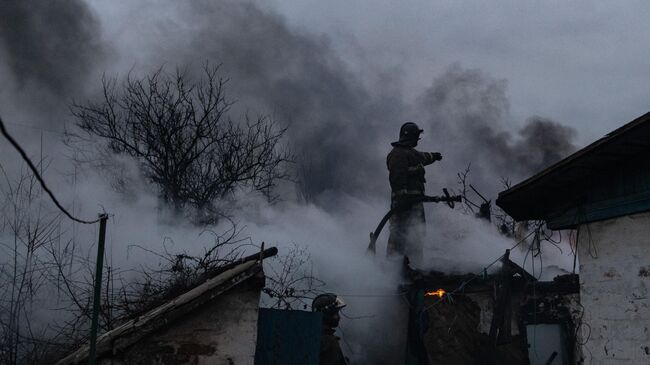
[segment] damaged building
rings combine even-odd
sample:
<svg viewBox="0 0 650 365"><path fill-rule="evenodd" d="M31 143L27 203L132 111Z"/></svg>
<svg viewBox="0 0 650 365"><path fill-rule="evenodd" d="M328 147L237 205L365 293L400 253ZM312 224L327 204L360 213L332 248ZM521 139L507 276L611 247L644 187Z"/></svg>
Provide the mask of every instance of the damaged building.
<svg viewBox="0 0 650 365"><path fill-rule="evenodd" d="M411 282L408 286L408 297L410 304L409 325L405 364L572 364L576 357L576 331L580 316L578 292L578 276L570 274L556 277L553 281L539 281L510 259L507 251L501 259L501 268L493 275L482 274L450 275L435 271L425 272L411 269L406 262L405 271Z"/></svg>
<svg viewBox="0 0 650 365"><path fill-rule="evenodd" d="M497 204L516 220L540 220L545 222L548 228L556 230L576 229L580 280L580 301L584 309L583 324L579 333L582 357L587 364L650 364L650 301L648 294L650 263L648 252L650 245L650 149L650 112L623 126L579 151L513 187L499 194Z"/></svg>

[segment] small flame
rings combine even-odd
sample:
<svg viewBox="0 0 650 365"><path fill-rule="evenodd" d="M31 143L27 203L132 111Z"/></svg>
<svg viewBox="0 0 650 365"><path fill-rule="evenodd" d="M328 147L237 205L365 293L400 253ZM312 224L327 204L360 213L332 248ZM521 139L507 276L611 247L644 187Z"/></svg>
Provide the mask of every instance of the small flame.
<svg viewBox="0 0 650 365"><path fill-rule="evenodd" d="M446 293L447 292L443 289L437 289L439 290L427 292L423 295L426 296L437 296L440 298L442 298Z"/></svg>

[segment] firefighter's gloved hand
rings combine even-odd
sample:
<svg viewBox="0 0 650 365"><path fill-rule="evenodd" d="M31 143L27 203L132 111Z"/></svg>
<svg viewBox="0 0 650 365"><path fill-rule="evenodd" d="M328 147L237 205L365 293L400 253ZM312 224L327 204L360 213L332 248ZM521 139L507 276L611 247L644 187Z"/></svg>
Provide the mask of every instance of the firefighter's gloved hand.
<svg viewBox="0 0 650 365"><path fill-rule="evenodd" d="M432 154L434 161L438 161L442 160L442 156L441 153L437 152L433 152L430 154Z"/></svg>

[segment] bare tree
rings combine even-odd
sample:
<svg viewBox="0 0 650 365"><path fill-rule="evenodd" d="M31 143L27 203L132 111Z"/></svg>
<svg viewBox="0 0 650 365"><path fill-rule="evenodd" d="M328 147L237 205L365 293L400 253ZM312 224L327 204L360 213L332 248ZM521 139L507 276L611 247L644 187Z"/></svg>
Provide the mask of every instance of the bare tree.
<svg viewBox="0 0 650 365"><path fill-rule="evenodd" d="M288 177L283 164L290 162L290 155L281 140L286 130L266 115L251 119L246 115L241 122L235 122L228 116L232 103L225 98L226 79L219 76L219 67L206 66L199 81L193 83L185 73L178 71L173 75L166 74L162 68L149 76L141 78L128 77L119 87L115 79L102 78L103 95L100 101L72 105L72 111L77 120L77 125L86 135L70 132L68 141L73 142L98 136L106 142L105 148L108 152L127 155L137 160L145 177L158 187L160 197L177 210L187 207L195 208L201 223L210 223L219 214L214 205L215 200L226 198L241 187L262 193L269 199L274 199L273 188L279 179Z"/></svg>

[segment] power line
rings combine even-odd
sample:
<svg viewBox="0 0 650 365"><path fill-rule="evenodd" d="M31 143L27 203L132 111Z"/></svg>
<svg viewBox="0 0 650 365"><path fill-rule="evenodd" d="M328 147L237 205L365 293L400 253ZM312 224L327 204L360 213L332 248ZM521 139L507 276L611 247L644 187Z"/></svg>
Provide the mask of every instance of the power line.
<svg viewBox="0 0 650 365"><path fill-rule="evenodd" d="M94 220L83 220L75 217L71 214L61 205L52 192L48 187L35 166L29 158L26 153L7 131L4 122L0 116L0 130L5 138L6 138L19 153L23 159L31 169L34 175L40 183L43 189L50 197L53 202L61 212L65 214L67 217L76 222L84 224L92 224L100 222L101 218Z"/></svg>
<svg viewBox="0 0 650 365"><path fill-rule="evenodd" d="M51 129L41 127L29 124L25 124L12 122L5 121L4 123L17 126L19 127L26 128L43 131L48 133L57 134L55 135L65 136L65 131L58 131Z"/></svg>

